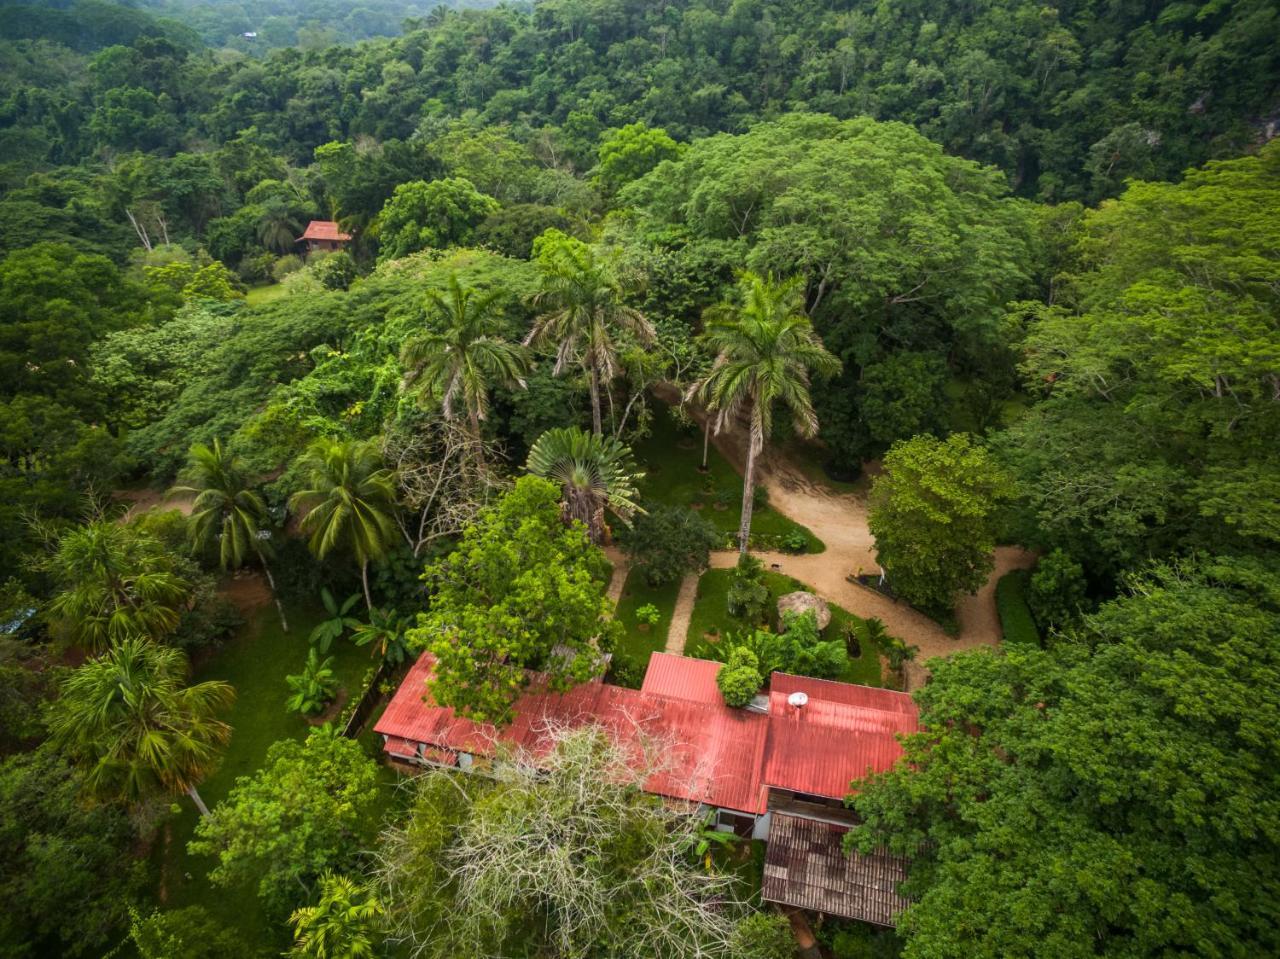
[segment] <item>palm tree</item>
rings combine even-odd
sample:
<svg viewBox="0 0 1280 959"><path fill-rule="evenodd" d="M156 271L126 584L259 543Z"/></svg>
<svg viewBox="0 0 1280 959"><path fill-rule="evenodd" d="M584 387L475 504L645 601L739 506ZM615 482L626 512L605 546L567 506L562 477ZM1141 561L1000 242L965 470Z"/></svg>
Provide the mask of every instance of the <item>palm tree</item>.
<svg viewBox="0 0 1280 959"><path fill-rule="evenodd" d="M181 610L191 596L191 584L174 570L173 562L156 540L126 525L99 518L62 536L55 552L45 565L62 588L50 603L49 614L57 630L94 653L129 638L141 637L157 639L173 631L181 619Z"/></svg>
<svg viewBox="0 0 1280 959"><path fill-rule="evenodd" d="M604 539L604 513L606 506L625 523L637 512L643 512L637 504L637 483L645 474L637 472L629 449L618 440L588 433L576 427L551 429L543 433L531 448L526 467L529 472L560 483L564 494L563 507L566 518L580 521L586 526L591 541L599 545Z"/></svg>
<svg viewBox="0 0 1280 959"><path fill-rule="evenodd" d="M685 399L697 396L715 417L714 430L718 434L744 416L750 422L739 535L740 553L747 552L751 522L756 461L771 433L773 404L781 399L791 411L797 433L806 438L816 435L818 423L809 392L811 369L823 377L837 374L842 363L824 348L803 310L803 289L799 278L781 281L745 272L739 282L740 303L725 302L709 310L704 340L717 355L709 372L689 388Z"/></svg>
<svg viewBox="0 0 1280 959"><path fill-rule="evenodd" d="M576 363L588 374L594 435L602 436L601 387L607 387L619 373L619 349L616 338L619 333L628 333L644 343L652 342L655 335L652 325L640 312L623 304L623 288L611 268L584 243L568 243L543 265L542 287L533 299L534 305L548 308L536 321L525 342L538 346L554 346L556 357L553 374L558 376L572 363Z"/></svg>
<svg viewBox="0 0 1280 959"><path fill-rule="evenodd" d="M449 276L447 298L435 290L427 293L426 304L429 313L443 329L411 338L402 349L401 360L406 369L405 385L413 385L421 395L439 401L445 418L452 421L465 411L473 439L479 448L482 421L487 417L490 389L496 383L522 386L531 363L527 349L502 338L501 314L497 307L500 291L485 293L462 287L454 273Z"/></svg>
<svg viewBox="0 0 1280 959"><path fill-rule="evenodd" d="M327 871L320 877L320 898L316 905L297 909L290 915L290 922L294 927L295 942L291 954L316 959L365 959L374 955L374 937L378 921L386 912L370 888L349 878Z"/></svg>
<svg viewBox="0 0 1280 959"><path fill-rule="evenodd" d="M257 226L258 237L263 246L276 252L288 252L295 248L298 235L302 228L300 220L290 204L282 198L272 198L262 204L262 210Z"/></svg>
<svg viewBox="0 0 1280 959"><path fill-rule="evenodd" d="M349 547L360 565L367 608L373 609L367 574L369 561L383 557L395 535L395 493L392 473L381 466L380 458L373 442L321 438L310 444L300 463L308 487L295 493L290 500L291 508L305 510L300 523L302 530L310 534L309 545L316 557L324 558L338 546Z"/></svg>
<svg viewBox="0 0 1280 959"><path fill-rule="evenodd" d="M188 664L182 651L139 638L130 638L73 671L61 684L60 697L49 706L48 722L52 744L86 767L86 784L93 795L136 802L156 792L188 793L203 816L209 813L195 786L209 771L230 734L230 727L215 717L234 700L234 690L226 682L214 681L185 686Z"/></svg>
<svg viewBox="0 0 1280 959"><path fill-rule="evenodd" d="M269 539L264 538L262 527L267 511L262 497L250 487L243 460L223 447L220 440L215 438L211 446L197 443L190 448L188 470L190 485L172 487L168 495L185 494L195 496L189 528L193 551L202 550L213 540L218 541L220 566L225 570L240 568L250 552L257 557L270 586L284 631L288 632L288 625L268 561L271 550Z"/></svg>

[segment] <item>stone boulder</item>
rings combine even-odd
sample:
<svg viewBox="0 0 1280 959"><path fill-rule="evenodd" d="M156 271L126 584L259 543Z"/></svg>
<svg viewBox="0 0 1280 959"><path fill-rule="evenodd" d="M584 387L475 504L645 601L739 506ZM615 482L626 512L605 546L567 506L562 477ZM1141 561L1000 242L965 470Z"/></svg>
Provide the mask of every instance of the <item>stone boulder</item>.
<svg viewBox="0 0 1280 959"><path fill-rule="evenodd" d="M831 614L828 603L821 597L809 592L797 591L782 596L776 601L780 623L784 613L789 612L800 614L812 611L815 615L816 623L819 630L825 629L831 621Z"/></svg>

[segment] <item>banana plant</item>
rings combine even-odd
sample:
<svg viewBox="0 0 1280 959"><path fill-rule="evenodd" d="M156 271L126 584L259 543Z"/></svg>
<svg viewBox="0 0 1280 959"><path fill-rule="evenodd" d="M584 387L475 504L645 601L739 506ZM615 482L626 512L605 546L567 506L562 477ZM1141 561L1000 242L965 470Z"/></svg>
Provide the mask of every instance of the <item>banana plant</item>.
<svg viewBox="0 0 1280 959"><path fill-rule="evenodd" d="M340 637L349 629L354 630L359 628L362 624L348 613L359 600L359 594L352 594L339 606L328 588L323 586L320 593L323 604L329 615L328 619L322 621L310 632L309 641L322 653L328 653L333 642Z"/></svg>

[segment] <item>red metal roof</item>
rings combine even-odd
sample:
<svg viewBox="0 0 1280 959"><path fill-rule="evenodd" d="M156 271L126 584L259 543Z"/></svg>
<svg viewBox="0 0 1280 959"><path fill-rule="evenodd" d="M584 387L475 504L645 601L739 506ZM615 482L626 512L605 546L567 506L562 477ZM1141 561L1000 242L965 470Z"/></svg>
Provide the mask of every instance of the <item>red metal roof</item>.
<svg viewBox="0 0 1280 959"><path fill-rule="evenodd" d="M340 231L338 224L333 221L311 220L299 240L348 241L352 239L351 235Z"/></svg>
<svg viewBox="0 0 1280 959"><path fill-rule="evenodd" d="M896 735L918 730L917 708L907 693L775 673L770 683L769 736L762 779L765 785L834 798L848 795L850 781L891 768L903 751ZM791 706L788 698L797 691L807 695L807 702L801 707Z"/></svg>
<svg viewBox="0 0 1280 959"><path fill-rule="evenodd" d="M703 697L719 663L654 653L643 689L635 690L602 683L581 684L562 694L548 691L542 677L535 676L528 690L515 704L512 723L500 728L458 717L451 708L436 705L425 688L435 661L426 653L413 666L375 727L377 733L460 752L490 756L500 741L537 754L548 748L548 724L601 725L620 741L640 749L642 740L659 743L665 751L664 764L644 787L657 794L752 813L765 812L768 786L837 798L847 794L850 780L891 766L902 752L892 733L916 730L915 706L906 694L773 674L770 713L728 708L717 695L715 701L670 695L659 688ZM811 697L799 716L785 703L788 693L803 690Z"/></svg>
<svg viewBox="0 0 1280 959"><path fill-rule="evenodd" d="M651 655L641 690L643 692L710 704L723 705L723 698L716 683L716 678L722 663L657 652Z"/></svg>

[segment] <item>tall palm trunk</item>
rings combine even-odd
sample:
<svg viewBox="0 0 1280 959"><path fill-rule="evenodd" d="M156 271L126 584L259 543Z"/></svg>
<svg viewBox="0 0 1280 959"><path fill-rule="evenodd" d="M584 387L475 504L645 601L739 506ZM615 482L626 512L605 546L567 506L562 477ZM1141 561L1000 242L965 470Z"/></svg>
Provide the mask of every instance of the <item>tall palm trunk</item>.
<svg viewBox="0 0 1280 959"><path fill-rule="evenodd" d="M704 424L704 441L701 468L705 472L707 468L708 450L711 427L711 416L708 410Z"/></svg>
<svg viewBox="0 0 1280 959"><path fill-rule="evenodd" d="M367 572L368 568L368 560L363 560L361 564L361 570L363 590L367 609L371 610L373 609Z"/></svg>
<svg viewBox="0 0 1280 959"><path fill-rule="evenodd" d="M195 785L193 785L187 788L187 793L193 801L202 817L206 817L210 816L210 811L204 802Z"/></svg>
<svg viewBox="0 0 1280 959"><path fill-rule="evenodd" d="M600 398L600 382L598 366L593 360L590 365L590 392L592 408L594 434L598 437L603 436L602 425L602 418Z"/></svg>
<svg viewBox="0 0 1280 959"><path fill-rule="evenodd" d="M747 450L739 534L740 548L740 555L744 555L748 552L754 497L754 478L756 455L755 444L749 437Z"/></svg>
<svg viewBox="0 0 1280 959"><path fill-rule="evenodd" d="M258 554L264 574L268 581L274 603L278 611L282 627L282 631L287 633L289 629L283 605L279 597L271 570L260 550Z"/></svg>
<svg viewBox="0 0 1280 959"><path fill-rule="evenodd" d="M470 429L474 446L476 462L483 473L486 466L484 452L480 419L477 411L474 407L469 410Z"/></svg>

